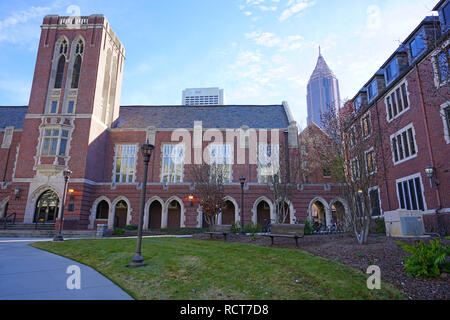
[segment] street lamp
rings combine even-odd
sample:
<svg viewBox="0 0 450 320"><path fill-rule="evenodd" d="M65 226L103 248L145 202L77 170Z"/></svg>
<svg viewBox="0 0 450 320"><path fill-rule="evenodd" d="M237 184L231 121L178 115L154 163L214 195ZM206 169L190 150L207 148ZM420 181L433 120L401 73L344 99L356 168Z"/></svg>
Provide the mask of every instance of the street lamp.
<svg viewBox="0 0 450 320"><path fill-rule="evenodd" d="M131 263L127 266L132 267L138 267L145 266L144 260L141 253L142 243L142 238L143 222L145 206L146 192L147 183L148 167L151 155L155 147L147 142L141 146L141 151L143 156L144 162L144 174L142 187L142 191L140 211L139 220L137 241L137 245L136 252Z"/></svg>
<svg viewBox="0 0 450 320"><path fill-rule="evenodd" d="M238 180L240 180L241 188L241 227L243 228L245 226L244 221L244 187L246 180L246 178L244 177L242 177Z"/></svg>
<svg viewBox="0 0 450 320"><path fill-rule="evenodd" d="M432 166L428 166L425 168L425 172L427 176L430 180L430 186L432 189L433 185L433 179L435 176L435 170ZM436 185L438 186L440 185L440 181L439 180L435 180Z"/></svg>
<svg viewBox="0 0 450 320"><path fill-rule="evenodd" d="M69 170L65 170L63 173L64 179L64 192L62 196L61 206L59 224L59 229L58 234L54 237L53 241L58 242L64 241L62 234L63 223L64 215L65 199L67 191L67 187L70 176L73 172Z"/></svg>

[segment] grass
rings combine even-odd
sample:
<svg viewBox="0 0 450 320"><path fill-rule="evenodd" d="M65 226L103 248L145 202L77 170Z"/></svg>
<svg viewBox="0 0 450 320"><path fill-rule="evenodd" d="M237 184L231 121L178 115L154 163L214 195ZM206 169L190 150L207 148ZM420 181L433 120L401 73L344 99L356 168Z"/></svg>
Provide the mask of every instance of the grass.
<svg viewBox="0 0 450 320"><path fill-rule="evenodd" d="M246 244L232 244L222 242L167 238L143 239L143 256L148 266L135 269L126 267L135 252L136 240L130 239L86 240L72 240L61 243L47 242L35 243L33 246L74 260L92 267L113 281L136 299L169 300L212 300L254 300L353 299L404 299L399 291L386 283L382 282L382 290L369 290L366 285L367 275L340 263L324 259L299 250L270 248Z"/></svg>

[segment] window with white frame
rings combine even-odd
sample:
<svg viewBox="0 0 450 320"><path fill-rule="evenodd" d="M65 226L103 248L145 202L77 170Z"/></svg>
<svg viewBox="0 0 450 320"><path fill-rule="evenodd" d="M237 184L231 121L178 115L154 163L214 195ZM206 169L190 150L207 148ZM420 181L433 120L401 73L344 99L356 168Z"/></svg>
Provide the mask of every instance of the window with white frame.
<svg viewBox="0 0 450 320"><path fill-rule="evenodd" d="M448 81L450 74L450 68L449 70L450 62L450 47L447 48L437 55L437 62L438 66L439 78L440 82L443 83Z"/></svg>
<svg viewBox="0 0 450 320"><path fill-rule="evenodd" d="M351 160L351 174L353 181L358 180L360 177L360 169L359 165L358 158L354 158L356 159Z"/></svg>
<svg viewBox="0 0 450 320"><path fill-rule="evenodd" d="M258 152L258 179L259 183L272 183L274 178L278 176L278 179L281 179L279 172L279 145L274 145L260 144ZM306 154L306 147L305 152Z"/></svg>
<svg viewBox="0 0 450 320"><path fill-rule="evenodd" d="M399 208L407 210L416 210L425 211L425 205L423 191L423 187L420 174L416 174L416 175L397 180L397 188L399 203Z"/></svg>
<svg viewBox="0 0 450 320"><path fill-rule="evenodd" d="M442 105L441 104L441 108L440 113L443 120L444 134L444 138L447 144L449 144L450 142L450 101L448 101L448 102Z"/></svg>
<svg viewBox="0 0 450 320"><path fill-rule="evenodd" d="M412 124L411 124L391 136L391 143L393 155L393 160L394 164L398 164L404 162L417 156L417 145L415 139L415 133L414 128Z"/></svg>
<svg viewBox="0 0 450 320"><path fill-rule="evenodd" d="M366 165L367 171L369 174L373 174L376 173L377 170L376 165L375 152L373 148L371 149L365 153L366 161Z"/></svg>
<svg viewBox="0 0 450 320"><path fill-rule="evenodd" d="M183 183L184 153L184 145L176 144L167 144L163 146L163 153L162 164L161 181L164 183Z"/></svg>
<svg viewBox="0 0 450 320"><path fill-rule="evenodd" d="M115 183L122 184L127 184L134 183L135 179L137 149L137 145L117 145L115 155Z"/></svg>
<svg viewBox="0 0 450 320"><path fill-rule="evenodd" d="M382 215L381 203L380 196L379 187L374 187L369 189L369 196L370 202L371 216L375 218L376 217L381 217Z"/></svg>
<svg viewBox="0 0 450 320"><path fill-rule="evenodd" d="M211 173L213 177L217 177L220 173L222 175L223 183L232 183L232 173L233 155L231 145L224 145L214 144L209 146L210 163L212 172Z"/></svg>
<svg viewBox="0 0 450 320"><path fill-rule="evenodd" d="M9 148L11 145L14 131L14 127L8 127L6 128L5 129L3 139L1 147L4 148Z"/></svg>
<svg viewBox="0 0 450 320"><path fill-rule="evenodd" d="M367 88L368 92L368 100L371 101L378 95L378 86L377 79L374 79L369 85Z"/></svg>
<svg viewBox="0 0 450 320"><path fill-rule="evenodd" d="M362 134L364 138L366 138L370 136L372 131L371 127L371 123L370 114L368 114L364 116L361 121Z"/></svg>
<svg viewBox="0 0 450 320"><path fill-rule="evenodd" d="M64 157L66 156L69 137L69 130L65 129L53 128L45 128L43 131L41 154L43 156L55 156Z"/></svg>
<svg viewBox="0 0 450 320"><path fill-rule="evenodd" d="M408 110L410 105L409 100L409 96L407 88L407 84L406 81L395 88L386 96L385 101L386 108L387 112L387 119L389 122L398 117L406 111Z"/></svg>

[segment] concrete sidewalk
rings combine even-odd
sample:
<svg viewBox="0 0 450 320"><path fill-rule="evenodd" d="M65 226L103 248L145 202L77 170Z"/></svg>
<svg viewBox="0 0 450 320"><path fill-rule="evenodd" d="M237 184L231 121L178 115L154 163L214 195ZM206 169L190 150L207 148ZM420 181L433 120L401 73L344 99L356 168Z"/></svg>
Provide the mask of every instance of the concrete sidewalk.
<svg viewBox="0 0 450 320"><path fill-rule="evenodd" d="M129 295L111 281L93 269L84 265L73 261L29 246L30 243L40 241L49 241L52 239L0 239L0 300L133 300ZM67 289L67 279L72 275L66 273L68 267L73 265L79 267L81 271L81 290L71 290Z"/></svg>

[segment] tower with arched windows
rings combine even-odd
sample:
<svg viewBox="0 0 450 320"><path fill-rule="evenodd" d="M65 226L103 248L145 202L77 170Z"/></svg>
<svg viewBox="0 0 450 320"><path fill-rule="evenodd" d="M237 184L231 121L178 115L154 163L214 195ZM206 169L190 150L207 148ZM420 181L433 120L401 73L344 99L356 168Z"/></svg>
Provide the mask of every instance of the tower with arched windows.
<svg viewBox="0 0 450 320"><path fill-rule="evenodd" d="M69 169L73 171L71 179L72 187L81 197L66 211L69 219L73 217L75 228L88 223L89 211L83 201L88 198L90 182L103 180L104 171L98 170L107 146L108 130L118 117L125 50L103 15L93 15L86 17L64 17L51 15L44 18L30 100L16 162L15 175L17 186L26 197L16 200L12 199L11 203L18 215L24 217L24 223L36 221L36 203L47 203L39 200L43 195L51 190L55 196L63 194L63 186L62 171ZM46 219L57 221L56 215L45 214ZM45 205L42 212L48 209Z"/></svg>

